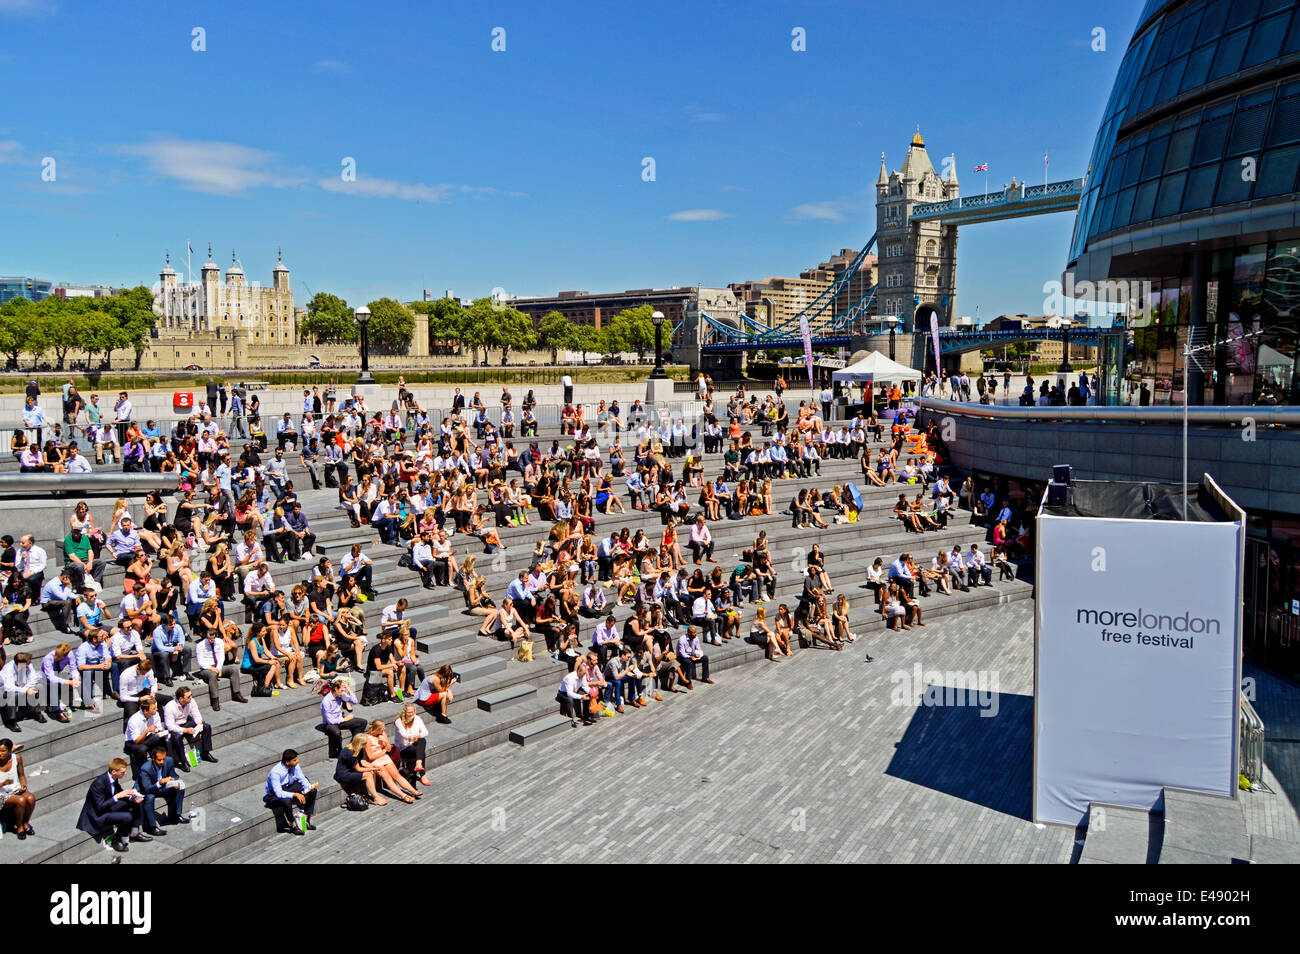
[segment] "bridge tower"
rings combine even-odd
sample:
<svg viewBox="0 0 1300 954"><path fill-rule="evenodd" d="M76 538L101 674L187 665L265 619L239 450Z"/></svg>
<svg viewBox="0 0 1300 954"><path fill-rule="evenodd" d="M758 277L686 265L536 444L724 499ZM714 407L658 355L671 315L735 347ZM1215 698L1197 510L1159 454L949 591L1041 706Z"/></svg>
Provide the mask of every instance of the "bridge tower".
<svg viewBox="0 0 1300 954"><path fill-rule="evenodd" d="M901 168L889 173L882 153L880 171L876 182L878 275L877 314L902 316L899 332L929 331L930 312L938 312L941 327L953 324L955 298L957 227L937 220L910 222L913 205L957 198L959 189L955 166L949 166L943 178L934 169L918 127Z"/></svg>

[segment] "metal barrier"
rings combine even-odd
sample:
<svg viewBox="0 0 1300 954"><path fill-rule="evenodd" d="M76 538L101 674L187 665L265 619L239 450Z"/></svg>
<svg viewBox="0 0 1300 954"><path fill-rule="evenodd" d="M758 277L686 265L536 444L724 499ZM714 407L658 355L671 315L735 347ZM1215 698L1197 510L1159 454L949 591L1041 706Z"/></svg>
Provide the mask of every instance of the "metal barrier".
<svg viewBox="0 0 1300 954"><path fill-rule="evenodd" d="M1040 420L1060 422L1081 421L1101 421L1117 423L1182 423L1185 411L1181 406L1141 407L1108 406L1098 407L1018 407L947 401L933 398L921 398L920 408L934 413L989 419L1022 420ZM1247 418L1257 424L1275 424L1293 427L1300 426L1300 406L1273 407L1241 405L1235 406L1190 407L1185 410L1189 423L1196 425L1242 425Z"/></svg>
<svg viewBox="0 0 1300 954"><path fill-rule="evenodd" d="M123 495L140 494L155 490L174 491L177 484L177 474L149 473L96 472L88 474L25 473L0 475L0 495L64 493L119 493Z"/></svg>
<svg viewBox="0 0 1300 954"><path fill-rule="evenodd" d="M1245 776L1253 787L1259 785L1263 779L1263 769L1265 734L1265 726L1261 718L1243 693L1240 702L1240 770L1240 774Z"/></svg>

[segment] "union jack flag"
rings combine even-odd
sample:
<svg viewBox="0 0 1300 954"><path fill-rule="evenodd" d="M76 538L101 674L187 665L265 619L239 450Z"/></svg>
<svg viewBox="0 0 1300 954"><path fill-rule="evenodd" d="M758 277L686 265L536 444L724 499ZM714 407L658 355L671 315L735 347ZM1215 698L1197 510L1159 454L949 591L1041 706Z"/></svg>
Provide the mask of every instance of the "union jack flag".
<svg viewBox="0 0 1300 954"><path fill-rule="evenodd" d="M986 162L981 164L974 167L974 172L988 172L988 163Z"/></svg>

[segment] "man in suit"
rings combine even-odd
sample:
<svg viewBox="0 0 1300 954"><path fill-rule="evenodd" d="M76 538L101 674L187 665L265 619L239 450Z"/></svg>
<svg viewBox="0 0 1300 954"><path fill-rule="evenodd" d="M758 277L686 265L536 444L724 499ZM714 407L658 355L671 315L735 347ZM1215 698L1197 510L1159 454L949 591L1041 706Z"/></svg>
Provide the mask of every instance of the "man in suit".
<svg viewBox="0 0 1300 954"><path fill-rule="evenodd" d="M110 760L107 772L97 778L91 783L76 827L100 841L110 833L114 835L112 845L114 851L121 853L128 851L128 841L147 842L153 839L140 831L144 796L134 789L121 787L120 781L127 773L129 765L126 759L118 757Z"/></svg>
<svg viewBox="0 0 1300 954"><path fill-rule="evenodd" d="M457 416L461 415L465 407L465 398L460 388L456 388L451 410L453 416Z"/></svg>
<svg viewBox="0 0 1300 954"><path fill-rule="evenodd" d="M139 790L143 795L144 830L147 835L160 836L167 834L158 824L154 810L156 800L163 799L168 807L168 816L171 824L189 824L189 818L183 813L183 784L179 778L174 759L168 755L165 746L158 745L151 750L150 759L141 767L137 780Z"/></svg>

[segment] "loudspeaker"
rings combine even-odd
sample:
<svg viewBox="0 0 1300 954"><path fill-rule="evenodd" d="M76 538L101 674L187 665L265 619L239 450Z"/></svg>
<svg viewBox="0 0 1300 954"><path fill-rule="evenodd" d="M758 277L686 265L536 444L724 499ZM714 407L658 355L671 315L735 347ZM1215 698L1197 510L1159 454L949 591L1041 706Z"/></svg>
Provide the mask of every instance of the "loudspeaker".
<svg viewBox="0 0 1300 954"><path fill-rule="evenodd" d="M1068 485L1072 483L1071 468L1069 464L1053 465L1053 481Z"/></svg>
<svg viewBox="0 0 1300 954"><path fill-rule="evenodd" d="M1067 504L1068 500L1068 485L1054 480L1048 484L1047 491L1047 504L1054 506L1061 506Z"/></svg>

